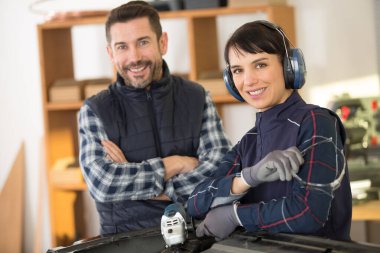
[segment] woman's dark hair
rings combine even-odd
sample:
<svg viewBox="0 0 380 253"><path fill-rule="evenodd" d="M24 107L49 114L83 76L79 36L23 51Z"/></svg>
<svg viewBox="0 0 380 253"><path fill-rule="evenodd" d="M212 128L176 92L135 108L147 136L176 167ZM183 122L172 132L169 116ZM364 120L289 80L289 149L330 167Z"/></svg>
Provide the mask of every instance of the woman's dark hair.
<svg viewBox="0 0 380 253"><path fill-rule="evenodd" d="M244 24L235 31L229 39L226 44L224 52L224 57L227 64L229 65L229 56L228 56L230 48L233 48L234 51L238 53L242 51L255 54L264 52L270 54L276 54L280 56L281 64L286 56L285 44L288 51L289 51L290 45L289 41L284 34L281 34L282 30L281 28L267 21L258 20ZM275 29L278 28L279 30Z"/></svg>
<svg viewBox="0 0 380 253"><path fill-rule="evenodd" d="M138 18L144 17L148 17L152 29L156 34L158 40L162 34L162 29L158 12L154 9L151 5L144 1L131 1L114 9L112 9L107 18L106 25L105 24L107 42L110 43L111 41L110 29L113 24L121 22L126 22Z"/></svg>

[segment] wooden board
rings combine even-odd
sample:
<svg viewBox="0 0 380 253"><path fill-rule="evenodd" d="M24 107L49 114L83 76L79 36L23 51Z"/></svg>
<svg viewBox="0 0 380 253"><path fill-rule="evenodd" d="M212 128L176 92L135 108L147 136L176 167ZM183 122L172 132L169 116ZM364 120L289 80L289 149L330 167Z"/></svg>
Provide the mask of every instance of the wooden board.
<svg viewBox="0 0 380 253"><path fill-rule="evenodd" d="M380 201L371 201L369 202L368 202L356 205L353 206L352 215L352 220L376 220L380 221Z"/></svg>
<svg viewBox="0 0 380 253"><path fill-rule="evenodd" d="M0 193L0 227L2 230L0 238L0 248L2 253L15 253L22 252L23 238L23 228L24 206L24 176L25 162L24 145L22 144L5 183Z"/></svg>

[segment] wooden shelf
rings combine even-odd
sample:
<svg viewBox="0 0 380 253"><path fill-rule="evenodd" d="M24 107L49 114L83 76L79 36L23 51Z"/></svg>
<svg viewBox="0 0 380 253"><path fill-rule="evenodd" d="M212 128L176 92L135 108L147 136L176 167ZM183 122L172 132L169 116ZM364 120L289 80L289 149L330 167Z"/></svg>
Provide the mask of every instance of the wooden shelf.
<svg viewBox="0 0 380 253"><path fill-rule="evenodd" d="M84 190L87 188L80 168L76 161L75 157L67 157L60 159L56 162L52 168L49 173L49 181L51 186L56 189L65 190Z"/></svg>
<svg viewBox="0 0 380 253"><path fill-rule="evenodd" d="M87 186L85 182L81 183L76 183L58 184L51 184L51 187L55 189L55 190L70 191L82 191L87 190Z"/></svg>
<svg viewBox="0 0 380 253"><path fill-rule="evenodd" d="M259 12L266 13L270 16L269 19L273 20L277 17L272 16L274 12L283 11L287 12L294 9L292 7L284 5L256 5L258 6L236 7L225 7L219 8L201 9L191 10L169 11L159 12L160 18L163 19L170 19L187 18L191 19L198 18L212 17L224 15L232 15L250 13L255 13ZM58 29L67 28L80 25L91 25L98 24L103 25L106 20L106 16L100 16L98 17L92 17L74 18L67 20L55 20L46 22L37 26L44 29Z"/></svg>
<svg viewBox="0 0 380 253"><path fill-rule="evenodd" d="M46 105L46 109L51 112L56 111L69 111L73 110L75 111L79 110L83 103L83 100L82 102L66 103L49 103ZM220 105L218 104L231 103L235 103L238 101L230 95L226 89L226 94L213 95L211 92L211 96L215 104Z"/></svg>
<svg viewBox="0 0 380 253"><path fill-rule="evenodd" d="M198 80L196 81L204 86L206 90L210 91L211 96L215 104L220 105L218 104L231 103L235 103L238 101L233 97L231 96L228 91L225 87L222 79L208 79L204 80ZM83 103L83 101L78 102L50 102L46 104L46 109L49 111L60 111L75 110L79 110Z"/></svg>
<svg viewBox="0 0 380 253"><path fill-rule="evenodd" d="M237 100L230 95L218 95L216 96L212 96L212 98L215 104L217 105L224 104L237 103Z"/></svg>
<svg viewBox="0 0 380 253"><path fill-rule="evenodd" d="M78 157L78 143L77 112L84 101L65 103L53 103L49 101L49 91L53 83L58 79L75 78L74 71L74 63L72 39L72 28L76 26L103 25L106 20L105 16L76 18L68 20L47 22L37 25L41 78L42 101L44 116L44 126L46 137L45 147L46 151L46 166L49 177L49 190L52 246L64 246L72 243L79 238L83 238L85 229L77 229L86 225L74 223L80 219L83 213L75 207L82 191L87 189L85 183L77 178L73 181L57 182L56 178L50 178L55 164L60 160L66 157ZM283 27L291 41L295 42L294 21L294 12L292 7L276 5L261 5L257 6L236 8L224 8L160 12L160 18L165 19L185 19L188 38L187 48L190 67L188 75L189 79L200 83L205 86L206 90L210 90L211 96L218 107L226 104L238 102L227 92L222 79L211 79L201 80L205 73L220 73L217 33L217 24L216 20L217 16L256 13L265 13L268 20L275 22Z"/></svg>
<svg viewBox="0 0 380 253"><path fill-rule="evenodd" d="M83 103L83 101L79 102L70 102L64 103L66 102L54 103L47 103L46 108L49 111L54 111L71 110L79 110Z"/></svg>
<svg viewBox="0 0 380 253"><path fill-rule="evenodd" d="M352 211L352 220L375 220L380 221L380 201L378 200L376 201L371 201L363 203L356 205L353 206Z"/></svg>

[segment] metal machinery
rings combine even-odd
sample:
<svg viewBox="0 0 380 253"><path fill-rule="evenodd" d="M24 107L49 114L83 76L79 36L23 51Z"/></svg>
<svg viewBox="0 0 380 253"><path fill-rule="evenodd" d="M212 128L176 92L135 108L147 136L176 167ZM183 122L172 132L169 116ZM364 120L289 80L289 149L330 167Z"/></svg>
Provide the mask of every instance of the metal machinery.
<svg viewBox="0 0 380 253"><path fill-rule="evenodd" d="M351 98L347 96L342 96L331 103L331 109L337 113L341 119L345 127L347 135L346 154L350 176L352 194L353 198L353 203L358 203L364 201L379 199L380 195L380 97Z"/></svg>
<svg viewBox="0 0 380 253"><path fill-rule="evenodd" d="M351 98L344 96L332 102L331 109L339 115L345 127L347 134L347 146L346 155L348 159L358 157L362 157L367 165L371 158L378 159L380 156L380 97L355 98Z"/></svg>

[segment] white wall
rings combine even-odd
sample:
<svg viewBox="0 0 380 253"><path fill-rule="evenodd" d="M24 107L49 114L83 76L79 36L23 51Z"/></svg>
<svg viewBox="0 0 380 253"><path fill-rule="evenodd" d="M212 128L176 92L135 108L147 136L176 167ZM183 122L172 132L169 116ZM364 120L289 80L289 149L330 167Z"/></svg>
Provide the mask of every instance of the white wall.
<svg viewBox="0 0 380 253"><path fill-rule="evenodd" d="M1 120L0 129L0 188L2 188L21 143L25 141L26 147L26 169L25 174L26 178L25 205L25 210L29 210L25 215L25 241L27 245L31 246L33 242L33 235L37 214L37 210L36 206L38 193L39 165L41 140L43 128L41 108L39 77L38 50L36 40L36 35L35 18L28 12L27 7L28 1L24 0L17 1L10 1L0 0L0 31L1 37L0 56L0 116Z"/></svg>
<svg viewBox="0 0 380 253"><path fill-rule="evenodd" d="M305 89L305 98L310 102L326 106L328 101L338 94L348 93L352 96L380 96L377 56L375 26L375 15L374 0L361 1L357 0L321 0L317 1L307 0L287 0L296 6L296 18L297 46L303 50L308 71L307 82Z"/></svg>
<svg viewBox="0 0 380 253"><path fill-rule="evenodd" d="M0 129L0 189L3 185L21 142L26 142L26 190L25 241L25 252L33 252L38 213L39 172L41 168L41 142L43 131L38 51L36 31L36 24L42 21L41 17L30 13L27 9L32 0L5 1L0 0L0 31L2 35L0 51L0 116L1 120ZM345 92L350 88L361 87L355 94L364 95L379 95L379 88L374 29L373 0L288 0L296 9L297 46L303 49L308 69L307 83L302 93L307 100L324 106L327 101L321 99L316 95L321 93L326 100L336 93ZM89 65L83 59L92 59L91 51L80 50L84 45L75 45L77 52L75 58L76 75L84 78L92 73L104 75L110 72L110 67L104 50L104 43L103 33L95 29L89 36L96 36L86 40L92 42L95 52L104 53L100 58L105 65ZM237 104L223 107L225 128L234 143L254 124L254 112L248 105ZM49 246L48 215L44 213L42 243L43 253ZM169 62L180 61L181 70L186 68L182 55L178 56L172 54L167 56ZM178 44L178 40L171 37L169 43ZM107 1L107 6L116 5L116 1ZM55 2L67 5L68 0ZM44 211L47 206L44 200ZM92 1L90 7L97 1Z"/></svg>

